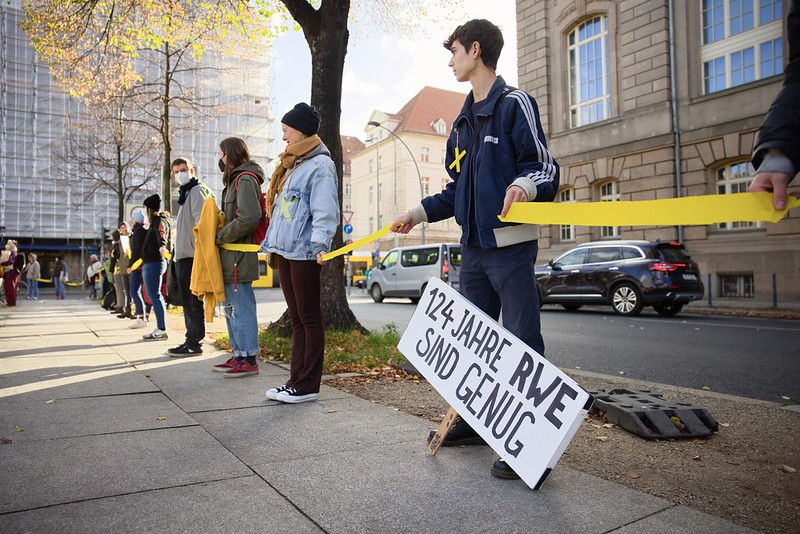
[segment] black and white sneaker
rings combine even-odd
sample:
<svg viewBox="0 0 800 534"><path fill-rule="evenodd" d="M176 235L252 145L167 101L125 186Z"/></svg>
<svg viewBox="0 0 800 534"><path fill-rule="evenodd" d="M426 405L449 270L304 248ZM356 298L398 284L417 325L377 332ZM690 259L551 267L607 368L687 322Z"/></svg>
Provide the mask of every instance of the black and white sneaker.
<svg viewBox="0 0 800 534"><path fill-rule="evenodd" d="M202 354L202 348L198 347L190 347L185 344L180 345L180 346L168 349L167 354L172 357L187 357Z"/></svg>
<svg viewBox="0 0 800 534"><path fill-rule="evenodd" d="M270 389L266 391L266 398L272 400L277 400L277 395L282 392L289 388L289 386L284 384L280 386Z"/></svg>
<svg viewBox="0 0 800 534"><path fill-rule="evenodd" d="M276 400L286 403L293 403L291 404L313 401L317 400L319 397L319 393L305 393L299 391L293 387L287 387L286 389L276 394Z"/></svg>

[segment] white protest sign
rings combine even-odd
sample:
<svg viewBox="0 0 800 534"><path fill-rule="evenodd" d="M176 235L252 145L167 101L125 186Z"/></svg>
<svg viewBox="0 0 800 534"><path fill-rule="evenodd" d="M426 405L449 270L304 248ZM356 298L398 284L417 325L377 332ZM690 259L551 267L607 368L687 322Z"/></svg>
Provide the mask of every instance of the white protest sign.
<svg viewBox="0 0 800 534"><path fill-rule="evenodd" d="M570 378L439 279L432 277L397 347L458 413L516 472L530 488L539 488L576 432L591 405L592 397Z"/></svg>

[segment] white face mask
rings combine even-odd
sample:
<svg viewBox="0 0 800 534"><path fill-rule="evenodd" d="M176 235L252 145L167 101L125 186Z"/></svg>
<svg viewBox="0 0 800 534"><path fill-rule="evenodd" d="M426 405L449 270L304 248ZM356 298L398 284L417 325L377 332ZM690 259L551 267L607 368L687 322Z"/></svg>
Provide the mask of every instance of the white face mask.
<svg viewBox="0 0 800 534"><path fill-rule="evenodd" d="M181 187L189 182L191 178L188 172L186 171L180 171L182 172L178 172L175 176L177 182Z"/></svg>

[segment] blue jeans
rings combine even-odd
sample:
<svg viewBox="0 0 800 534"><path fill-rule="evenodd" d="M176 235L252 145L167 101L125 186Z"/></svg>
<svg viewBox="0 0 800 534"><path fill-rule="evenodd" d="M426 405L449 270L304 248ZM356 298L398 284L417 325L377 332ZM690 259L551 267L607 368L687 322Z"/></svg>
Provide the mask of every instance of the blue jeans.
<svg viewBox="0 0 800 534"><path fill-rule="evenodd" d="M65 286L63 282L58 277L54 277L53 280L54 285L56 294L56 299L61 300L65 299Z"/></svg>
<svg viewBox="0 0 800 534"><path fill-rule="evenodd" d="M460 291L464 297L494 319L498 320L502 309L504 327L518 338L543 356L545 348L541 332L539 301L535 283L534 265L538 252L538 241L532 241L501 248L488 249L472 246L462 247L462 261L460 273Z"/></svg>
<svg viewBox="0 0 800 534"><path fill-rule="evenodd" d="M234 283L224 284L226 302L223 307L231 346L235 357L257 356L260 352L258 333L258 327L256 301L251 282L238 282L236 291L234 291Z"/></svg>
<svg viewBox="0 0 800 534"><path fill-rule="evenodd" d="M39 282L35 279L26 280L28 284L28 288L27 297L32 298L38 298L38 286Z"/></svg>
<svg viewBox="0 0 800 534"><path fill-rule="evenodd" d="M141 268L136 270L132 270L130 276L130 292L134 305L136 315L141 318L149 317L151 306L149 305L145 306L141 290L142 286L142 272Z"/></svg>
<svg viewBox="0 0 800 534"><path fill-rule="evenodd" d="M142 276L146 292L155 313L158 330L166 330L165 317L166 303L161 292L162 278L166 270L167 263L165 259L159 262L152 262L144 263L142 269Z"/></svg>

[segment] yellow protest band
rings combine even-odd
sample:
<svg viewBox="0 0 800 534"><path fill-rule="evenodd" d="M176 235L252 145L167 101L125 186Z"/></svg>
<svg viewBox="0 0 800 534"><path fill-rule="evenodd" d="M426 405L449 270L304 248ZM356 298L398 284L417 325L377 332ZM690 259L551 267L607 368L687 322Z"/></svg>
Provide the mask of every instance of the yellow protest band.
<svg viewBox="0 0 800 534"><path fill-rule="evenodd" d="M164 251L163 254L164 258L168 260L168 261L171 260L172 256L172 254L166 251Z"/></svg>
<svg viewBox="0 0 800 534"><path fill-rule="evenodd" d="M130 269L133 271L133 270L137 270L142 264L142 260L143 259L139 258L131 265Z"/></svg>
<svg viewBox="0 0 800 534"><path fill-rule="evenodd" d="M220 248L227 250L233 251L246 252L256 252L256 253L260 251L260 245L254 244L242 244L227 243L220 245Z"/></svg>
<svg viewBox="0 0 800 534"><path fill-rule="evenodd" d="M42 283L51 283L54 281L51 279L35 278L34 280L39 282Z"/></svg>
<svg viewBox="0 0 800 534"><path fill-rule="evenodd" d="M387 225L381 229L365 237L359 239L350 244L325 254L322 257L323 261L327 261L363 246L377 240L391 232L391 225Z"/></svg>
<svg viewBox="0 0 800 534"><path fill-rule="evenodd" d="M790 209L800 206L800 199L788 196L786 209L780 210L774 209L771 192L720 194L642 201L597 202L583 203L554 203L518 202L512 204L506 217L500 219L505 222L536 224L555 224L589 226L675 226L704 225L738 221L779 222Z"/></svg>

